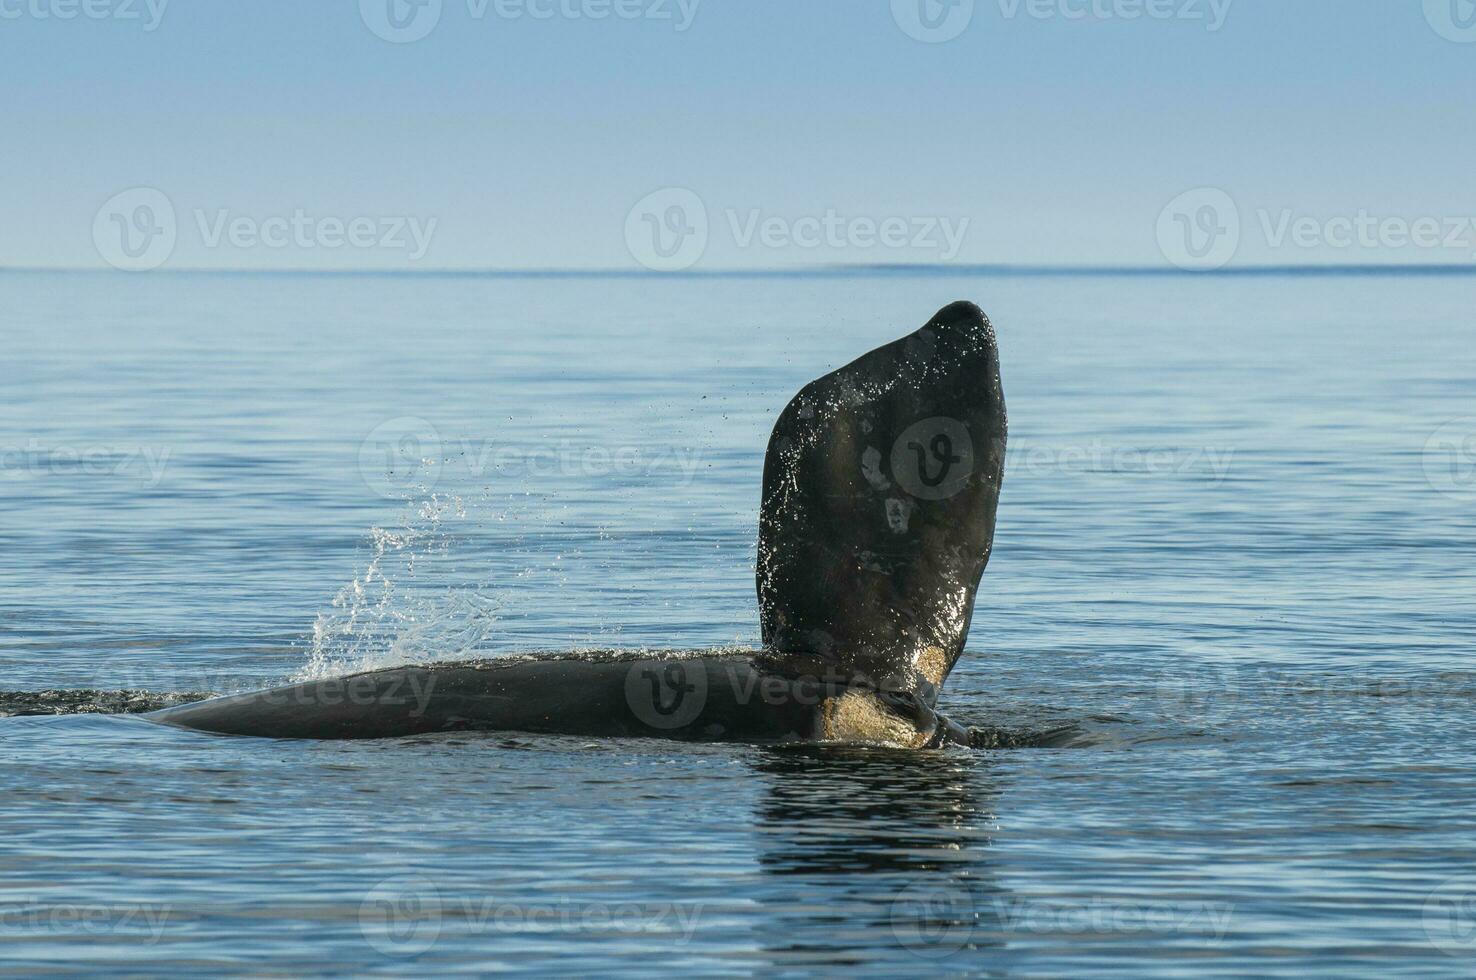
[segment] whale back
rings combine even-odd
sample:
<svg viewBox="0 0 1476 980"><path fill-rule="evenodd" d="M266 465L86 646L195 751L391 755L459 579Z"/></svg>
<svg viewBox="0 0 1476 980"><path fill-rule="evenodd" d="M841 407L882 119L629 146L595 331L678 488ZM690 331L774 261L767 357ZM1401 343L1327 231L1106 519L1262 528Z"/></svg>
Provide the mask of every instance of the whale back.
<svg viewBox="0 0 1476 980"><path fill-rule="evenodd" d="M920 688L931 700L961 653L971 621L977 588L991 551L1005 453L1006 415L994 329L977 305L961 301L944 308L918 331L870 352L804 387L783 411L774 427L765 461L760 522L757 582L764 646L778 662L837 670L874 686Z"/></svg>

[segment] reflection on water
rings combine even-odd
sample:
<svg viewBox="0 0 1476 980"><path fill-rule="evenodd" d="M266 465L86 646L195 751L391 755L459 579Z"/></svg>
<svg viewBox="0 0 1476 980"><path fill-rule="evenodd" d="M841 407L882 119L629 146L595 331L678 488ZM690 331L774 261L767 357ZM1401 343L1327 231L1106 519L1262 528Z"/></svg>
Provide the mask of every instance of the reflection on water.
<svg viewBox="0 0 1476 980"><path fill-rule="evenodd" d="M979 925L1000 890L988 869L989 832L999 790L990 784L988 763L953 752L922 753L860 748L818 747L766 750L753 765L763 783L755 823L763 881L759 895L771 925L764 944L774 963L843 964L875 960L877 936L894 937L904 950L920 959L947 956L978 945Z"/></svg>

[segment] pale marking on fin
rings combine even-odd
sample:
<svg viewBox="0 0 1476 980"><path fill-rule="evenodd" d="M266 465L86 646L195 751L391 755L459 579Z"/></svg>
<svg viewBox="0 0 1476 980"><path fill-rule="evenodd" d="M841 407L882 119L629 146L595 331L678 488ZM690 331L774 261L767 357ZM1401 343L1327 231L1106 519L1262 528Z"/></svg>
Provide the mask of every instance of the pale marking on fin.
<svg viewBox="0 0 1476 980"><path fill-rule="evenodd" d="M862 456L862 471L865 478L872 487L879 491L886 491L891 489L891 481L883 474L881 466L882 459L880 451L876 448L868 446Z"/></svg>
<svg viewBox="0 0 1476 980"><path fill-rule="evenodd" d="M906 533L908 529L913 506L911 501L905 501L898 498L887 498L886 503L886 515L889 527L894 533L901 534Z"/></svg>

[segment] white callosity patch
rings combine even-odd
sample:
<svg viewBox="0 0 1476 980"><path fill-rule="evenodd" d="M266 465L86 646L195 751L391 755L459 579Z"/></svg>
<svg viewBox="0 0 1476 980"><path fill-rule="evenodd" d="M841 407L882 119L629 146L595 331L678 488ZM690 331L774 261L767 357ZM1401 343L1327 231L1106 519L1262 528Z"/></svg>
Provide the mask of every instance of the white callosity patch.
<svg viewBox="0 0 1476 980"><path fill-rule="evenodd" d="M863 475L868 483L875 489L882 492L891 489L891 481L887 478L882 469L882 459L880 451L873 446L868 446L863 453L861 466Z"/></svg>
<svg viewBox="0 0 1476 980"><path fill-rule="evenodd" d="M904 534L909 530L911 515L915 505L909 500L898 498L889 498L885 501L887 524L893 532L899 534Z"/></svg>

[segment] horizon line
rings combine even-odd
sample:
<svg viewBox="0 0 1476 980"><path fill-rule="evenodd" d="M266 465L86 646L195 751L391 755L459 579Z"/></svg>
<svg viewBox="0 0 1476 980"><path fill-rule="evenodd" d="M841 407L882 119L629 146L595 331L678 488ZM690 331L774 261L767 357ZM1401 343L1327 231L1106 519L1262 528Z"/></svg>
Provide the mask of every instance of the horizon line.
<svg viewBox="0 0 1476 980"><path fill-rule="evenodd" d="M1476 264L1354 264L1229 266L1202 270L1152 265L1056 265L988 263L950 265L926 264L854 264L823 266L699 269L668 271L622 268L537 267L533 268L339 269L323 268L219 268L197 267L163 268L137 272L109 268L0 266L0 274L115 274L129 276L167 275L278 276L305 277L547 279L572 278L637 279L840 278L862 275L882 275L939 277L996 275L1007 276L1138 276L1191 277L1292 276L1324 277L1347 276L1476 276Z"/></svg>

